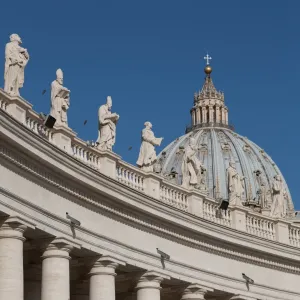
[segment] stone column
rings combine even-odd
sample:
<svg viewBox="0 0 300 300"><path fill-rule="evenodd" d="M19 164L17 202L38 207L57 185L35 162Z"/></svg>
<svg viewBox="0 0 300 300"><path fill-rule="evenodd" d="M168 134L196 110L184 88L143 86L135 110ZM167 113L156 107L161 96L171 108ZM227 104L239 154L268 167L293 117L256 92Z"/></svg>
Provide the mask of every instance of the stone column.
<svg viewBox="0 0 300 300"><path fill-rule="evenodd" d="M194 126L196 124L195 121L195 111L193 108L191 113L192 115L192 125Z"/></svg>
<svg viewBox="0 0 300 300"><path fill-rule="evenodd" d="M203 123L206 123L207 121L207 108L205 107L203 107L203 114L204 118L203 119Z"/></svg>
<svg viewBox="0 0 300 300"><path fill-rule="evenodd" d="M70 282L69 261L71 258L69 254L73 247L66 240L62 239L56 239L46 246L46 249L43 254L42 259L43 259L42 266L42 277L41 300L70 300Z"/></svg>
<svg viewBox="0 0 300 300"><path fill-rule="evenodd" d="M24 232L28 227L17 222L12 222L9 218L4 222L0 223L0 299L7 300L24 300L24 285L23 262L23 243L26 239L22 236Z"/></svg>
<svg viewBox="0 0 300 300"><path fill-rule="evenodd" d="M202 285L196 284L191 284L185 289L181 298L181 300L200 300L205 299L204 297L208 291L213 291L213 289L201 286Z"/></svg>
<svg viewBox="0 0 300 300"><path fill-rule="evenodd" d="M228 126L228 110L229 109L225 108L225 122Z"/></svg>
<svg viewBox="0 0 300 300"><path fill-rule="evenodd" d="M137 300L160 300L160 292L161 288L160 286L161 282L165 279L170 279L170 277L155 271L148 271L140 277L136 287L137 293Z"/></svg>
<svg viewBox="0 0 300 300"><path fill-rule="evenodd" d="M224 107L221 107L221 123L224 123L225 125L225 112Z"/></svg>
<svg viewBox="0 0 300 300"><path fill-rule="evenodd" d="M213 108L210 104L209 109L209 123L213 123L214 122L213 113Z"/></svg>
<svg viewBox="0 0 300 300"><path fill-rule="evenodd" d="M201 114L199 106L197 109L197 124L200 124L201 122Z"/></svg>
<svg viewBox="0 0 300 300"><path fill-rule="evenodd" d="M220 123L220 107L218 106L216 106L216 123Z"/></svg>
<svg viewBox="0 0 300 300"><path fill-rule="evenodd" d="M103 256L95 262L89 274L90 278L89 300L115 300L115 275L116 277L115 269L120 265L125 265L125 262L119 260L110 256Z"/></svg>
<svg viewBox="0 0 300 300"><path fill-rule="evenodd" d="M206 114L205 107L203 107L201 108L202 116L202 122L200 123L205 123L205 118Z"/></svg>

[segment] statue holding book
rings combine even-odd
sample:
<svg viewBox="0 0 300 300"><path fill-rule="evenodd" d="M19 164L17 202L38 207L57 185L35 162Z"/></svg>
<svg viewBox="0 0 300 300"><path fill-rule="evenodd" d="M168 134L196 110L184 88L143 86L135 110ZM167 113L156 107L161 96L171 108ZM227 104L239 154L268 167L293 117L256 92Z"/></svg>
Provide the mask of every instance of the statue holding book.
<svg viewBox="0 0 300 300"><path fill-rule="evenodd" d="M112 103L112 99L110 95L109 97L108 95L106 104L100 106L98 113L98 125L99 123L98 132L98 138L96 143L98 149L106 151L107 150L112 152L112 148L115 143L116 135L116 124L119 118L119 115L115 113L111 113Z"/></svg>
<svg viewBox="0 0 300 300"><path fill-rule="evenodd" d="M69 109L70 103L70 92L67 88L63 87L63 73L61 69L56 70L56 80L53 81L51 85L51 108L50 115L56 119L56 124L59 125L68 126L67 119L67 110Z"/></svg>

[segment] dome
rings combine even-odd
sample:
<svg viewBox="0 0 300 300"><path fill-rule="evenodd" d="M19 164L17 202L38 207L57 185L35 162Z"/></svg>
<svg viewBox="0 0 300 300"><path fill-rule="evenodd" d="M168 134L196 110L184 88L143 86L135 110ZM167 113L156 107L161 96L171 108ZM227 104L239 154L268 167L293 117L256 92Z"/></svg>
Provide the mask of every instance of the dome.
<svg viewBox="0 0 300 300"><path fill-rule="evenodd" d="M192 122L191 127L187 129L187 133L169 144L159 155L159 159L162 175L177 184L182 185L183 181L182 169L185 150L189 144L190 138L193 138L197 150L196 157L203 167L201 172L200 179L196 187L209 196L215 199L229 199L228 190L227 168L230 162L234 163L236 170L240 175L245 177L243 185L243 193L241 197L243 205L247 205L257 211L262 211L263 208L270 209L273 197L272 192L272 185L276 174L281 177L285 192L285 197L287 201L287 212L289 216L293 216L294 208L290 193L287 185L278 167L267 153L261 148L247 138L240 135L233 131L233 127L228 124L228 110L224 102L224 94L216 90L210 76L206 75L205 81L201 91L195 94L194 99L194 105L191 110ZM261 205L263 196L265 204Z"/></svg>

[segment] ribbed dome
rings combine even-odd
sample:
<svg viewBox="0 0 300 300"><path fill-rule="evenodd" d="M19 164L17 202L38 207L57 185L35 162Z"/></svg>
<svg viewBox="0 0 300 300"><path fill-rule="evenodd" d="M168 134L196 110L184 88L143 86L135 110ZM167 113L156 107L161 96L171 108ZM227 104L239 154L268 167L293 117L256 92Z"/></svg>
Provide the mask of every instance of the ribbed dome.
<svg viewBox="0 0 300 300"><path fill-rule="evenodd" d="M177 184L182 184L182 164L184 156L184 150L188 146L190 138L194 138L198 147L197 157L206 169L201 176L201 184L197 187L211 197L217 199L228 199L228 193L227 170L230 162L235 162L236 169L239 174L246 177L244 183L244 192L242 196L242 200L244 204L249 205L257 209L270 207L273 201L272 190L272 185L275 175L280 175L282 179L285 190L285 197L287 200L288 215L292 216L292 212L294 212L294 207L288 187L279 169L270 157L259 147L245 137L240 136L232 130L232 127L228 125L228 110L224 102L224 94L217 91L209 75L207 75L202 88L194 97L194 105L191 110L192 124L188 133L172 142L160 153L159 158L162 174ZM264 207L260 207L260 202L263 193L265 201Z"/></svg>
<svg viewBox="0 0 300 300"><path fill-rule="evenodd" d="M214 198L219 198L228 199L228 195L226 173L230 161L234 161L238 172L245 177L245 192L242 199L244 201L251 201L258 202L259 197L257 193L260 189L260 184L255 172L260 170L262 179L266 185L268 203L271 204L272 200L271 189L272 183L275 175L281 175L287 192L288 200L288 210L293 212L294 208L288 187L279 169L270 157L259 147L248 139L237 134L229 129L213 127L215 128L206 128L195 130L177 139L170 144L161 152L160 156L162 168L162 173L167 176L174 171L178 173L177 179L177 183L181 185L182 179L182 174L181 170L183 155L181 149L186 148L189 142L189 138L192 137L196 139L199 149L198 154L198 158L206 169L205 179L206 191L208 195Z"/></svg>

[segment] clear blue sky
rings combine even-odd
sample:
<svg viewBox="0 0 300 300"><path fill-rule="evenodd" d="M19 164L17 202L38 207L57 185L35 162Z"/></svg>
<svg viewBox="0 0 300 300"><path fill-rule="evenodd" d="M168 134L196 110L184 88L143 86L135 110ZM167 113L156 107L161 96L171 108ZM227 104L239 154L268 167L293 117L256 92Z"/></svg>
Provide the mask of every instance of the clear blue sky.
<svg viewBox="0 0 300 300"><path fill-rule="evenodd" d="M206 51L213 57L213 77L216 87L224 92L230 120L236 126L236 131L257 143L275 160L288 182L296 207L300 209L300 186L299 182L300 158L299 128L300 96L298 92L300 61L300 1L239 1L162 0L142 1L133 0L127 1L2 1L1 6L0 31L1 51L0 70L4 68L4 47L11 33L18 33L31 56L25 75L25 85L21 92L23 97L34 104L34 109L39 112L50 112L49 85L55 78L56 68L63 68L65 86L71 90L71 107L68 114L70 127L84 140L97 139L97 113L99 105L104 103L107 95L111 95L113 100L113 110L121 115L117 130L117 140L114 150L127 161L135 164L140 144L140 133L146 120L152 121L156 135L165 137L163 147L183 133L186 125L190 122L189 110L192 106L194 92L202 86L204 77L203 70ZM46 87L48 92L42 96L42 92ZM89 122L83 126L85 118ZM128 151L130 145L133 149Z"/></svg>

